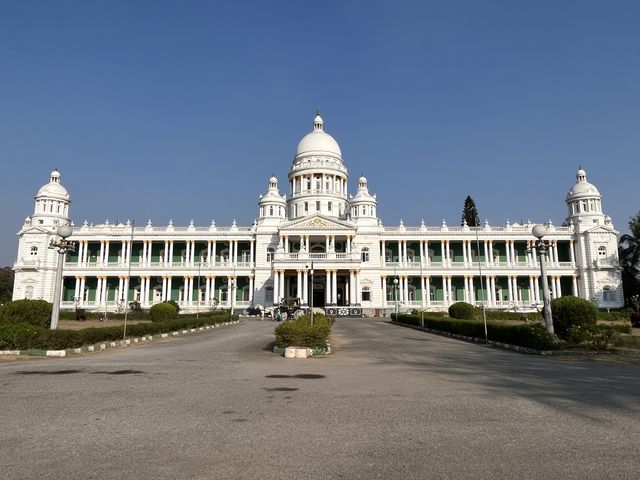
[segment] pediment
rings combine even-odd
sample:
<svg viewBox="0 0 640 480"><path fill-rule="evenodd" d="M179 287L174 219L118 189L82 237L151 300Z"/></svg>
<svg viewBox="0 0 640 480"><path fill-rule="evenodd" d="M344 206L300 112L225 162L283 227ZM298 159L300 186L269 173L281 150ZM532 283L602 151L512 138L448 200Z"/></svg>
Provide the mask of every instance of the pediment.
<svg viewBox="0 0 640 480"><path fill-rule="evenodd" d="M282 231L342 231L346 232L349 231L355 233L356 227L350 223L345 221L339 220L319 214L316 214L309 217L294 220L281 225L279 230Z"/></svg>
<svg viewBox="0 0 640 480"><path fill-rule="evenodd" d="M598 225L586 230L583 230L583 232L587 232L590 234L613 234L618 235L616 234L620 233L613 228L601 225Z"/></svg>
<svg viewBox="0 0 640 480"><path fill-rule="evenodd" d="M32 225L22 229L18 233L19 235L30 234L54 234L51 230L44 227Z"/></svg>

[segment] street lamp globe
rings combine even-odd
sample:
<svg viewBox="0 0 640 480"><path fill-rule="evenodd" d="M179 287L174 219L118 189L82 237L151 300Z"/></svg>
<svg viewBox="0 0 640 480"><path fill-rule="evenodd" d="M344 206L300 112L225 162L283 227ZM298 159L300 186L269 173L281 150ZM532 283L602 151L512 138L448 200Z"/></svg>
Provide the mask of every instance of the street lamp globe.
<svg viewBox="0 0 640 480"><path fill-rule="evenodd" d="M71 226L66 224L58 227L57 231L57 235L61 237L63 239L65 239L71 236L73 232L73 230Z"/></svg>
<svg viewBox="0 0 640 480"><path fill-rule="evenodd" d="M536 224L532 229L532 235L540 240L541 239L545 236L547 235L547 229L544 225L540 224Z"/></svg>

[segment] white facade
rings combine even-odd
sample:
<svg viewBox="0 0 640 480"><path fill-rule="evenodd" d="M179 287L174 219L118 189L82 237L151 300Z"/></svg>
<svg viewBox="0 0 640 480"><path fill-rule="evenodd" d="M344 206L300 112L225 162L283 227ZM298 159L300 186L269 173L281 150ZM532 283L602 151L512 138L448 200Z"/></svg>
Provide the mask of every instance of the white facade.
<svg viewBox="0 0 640 480"><path fill-rule="evenodd" d="M235 308L274 304L286 297L296 297L308 305L312 291L314 304L341 313L371 313L383 309L442 309L459 300L478 304L485 298L489 308L527 307L541 303L539 258L531 247L535 240L531 233L532 224L486 225L477 228L424 225L385 227L377 217L377 197L369 193L367 179L361 176L355 196L348 193L348 173L338 143L324 131L324 120L316 114L312 131L300 140L288 174L288 195L280 194L277 177L269 178L267 193L260 196L258 220L250 227L189 226L185 227L119 224L85 224L75 228L71 240L77 243L77 252L66 255L62 308L121 309L127 301L138 300L145 307L169 299L178 301L184 309L205 309L231 305L231 291ZM601 195L581 168L566 200L569 211L565 226L548 225L551 244L548 266L549 286L554 297L571 294L596 301L601 308L615 308L623 306L621 278L617 260L617 231L602 209ZM13 298L53 298L57 251L47 248L58 225L69 222L69 195L60 182L60 173L53 171L49 182L37 192L34 214L28 217L20 231ZM315 288L311 288L310 269L313 264Z"/></svg>

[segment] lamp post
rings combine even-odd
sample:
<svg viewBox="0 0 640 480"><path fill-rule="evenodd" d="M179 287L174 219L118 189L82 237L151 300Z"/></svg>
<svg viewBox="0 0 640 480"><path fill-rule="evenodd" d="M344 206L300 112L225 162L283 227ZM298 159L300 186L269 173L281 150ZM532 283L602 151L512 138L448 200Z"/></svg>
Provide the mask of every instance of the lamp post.
<svg viewBox="0 0 640 480"><path fill-rule="evenodd" d="M480 226L480 220L478 215L476 215L475 220L476 246L477 251L476 256L478 260L478 266L482 296L482 306L483 320L485 339L485 343L488 343L488 332L486 314L486 292L484 286L480 256L479 230ZM472 280L472 290L473 288L473 278Z"/></svg>
<svg viewBox="0 0 640 480"><path fill-rule="evenodd" d="M57 242L52 238L49 245L49 249L57 249L58 256L55 282L54 289L54 295L52 312L50 329L55 330L58 326L60 306L63 275L63 266L66 253L70 251L75 252L75 244L67 239L73 232L71 226L67 225L63 225L57 228L56 234L61 238Z"/></svg>
<svg viewBox="0 0 640 480"><path fill-rule="evenodd" d="M314 310L313 312L314 304L314 270L314 266L313 262L311 262L310 269L310 291L309 295L310 295L309 301L310 305L310 324L313 325L314 323Z"/></svg>
<svg viewBox="0 0 640 480"><path fill-rule="evenodd" d="M541 239L547 234L547 228L543 225L535 225L532 230L533 236L537 238L534 248L537 250L540 259L541 279L543 294L543 309L545 325L546 328L549 333L554 334L552 314L550 303L550 295L546 271L546 257L550 242Z"/></svg>
<svg viewBox="0 0 640 480"><path fill-rule="evenodd" d="M235 282L236 282L235 278L232 278L230 284L230 296L231 294L230 303L230 313L232 317L234 313L234 306L235 286Z"/></svg>
<svg viewBox="0 0 640 480"><path fill-rule="evenodd" d="M398 319L398 312L399 308L398 301L398 285L399 281L397 277L393 280L394 287L395 307L395 320L397 323Z"/></svg>

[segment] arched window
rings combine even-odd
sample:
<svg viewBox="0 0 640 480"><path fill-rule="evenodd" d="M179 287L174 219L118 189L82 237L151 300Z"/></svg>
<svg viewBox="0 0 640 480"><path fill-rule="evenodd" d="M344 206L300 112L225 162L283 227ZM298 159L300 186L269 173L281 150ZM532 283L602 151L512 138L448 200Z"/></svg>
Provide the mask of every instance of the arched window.
<svg viewBox="0 0 640 480"><path fill-rule="evenodd" d="M38 247L36 246L32 246L30 249L30 255L33 256L37 256L38 254Z"/></svg>
<svg viewBox="0 0 640 480"><path fill-rule="evenodd" d="M614 300L614 292L611 286L604 286L603 289L603 301L606 302L613 302Z"/></svg>
<svg viewBox="0 0 640 480"><path fill-rule="evenodd" d="M368 247L364 247L361 251L361 258L362 262L369 262L370 256L370 252Z"/></svg>
<svg viewBox="0 0 640 480"><path fill-rule="evenodd" d="M33 299L33 295L34 287L32 286L27 286L25 289L25 299Z"/></svg>
<svg viewBox="0 0 640 480"><path fill-rule="evenodd" d="M601 258L606 258L607 254L607 250L606 246L599 246L598 249L598 257Z"/></svg>
<svg viewBox="0 0 640 480"><path fill-rule="evenodd" d="M270 206L270 216L273 216L274 214L273 206Z"/></svg>

